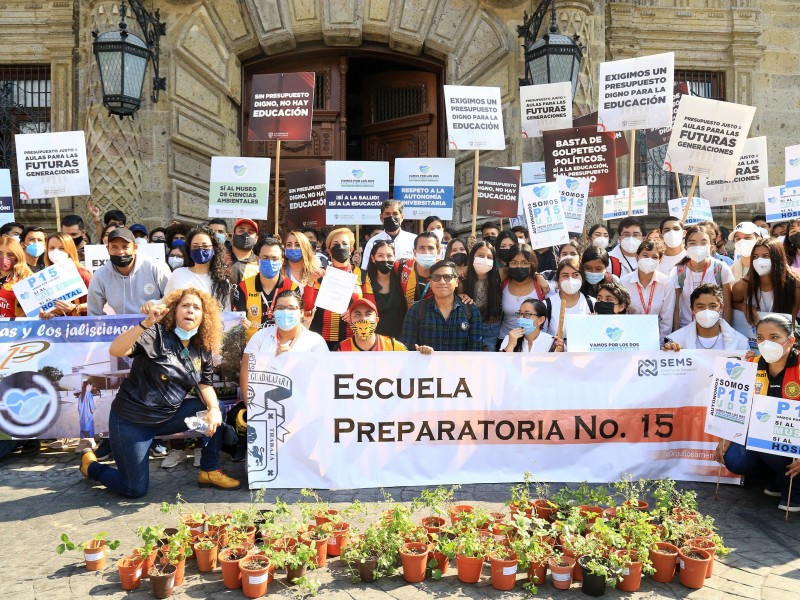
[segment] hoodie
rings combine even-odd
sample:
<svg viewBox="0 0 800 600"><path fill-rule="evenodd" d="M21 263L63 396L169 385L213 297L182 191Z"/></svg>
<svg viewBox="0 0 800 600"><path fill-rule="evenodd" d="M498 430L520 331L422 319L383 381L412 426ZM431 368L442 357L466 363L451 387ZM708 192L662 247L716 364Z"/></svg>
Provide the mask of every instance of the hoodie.
<svg viewBox="0 0 800 600"><path fill-rule="evenodd" d="M106 303L117 314L139 314L140 307L148 301L163 298L170 275L170 270L166 263L138 255L135 258L133 270L128 276L122 275L109 260L94 273L88 288L88 315L93 316L103 315Z"/></svg>

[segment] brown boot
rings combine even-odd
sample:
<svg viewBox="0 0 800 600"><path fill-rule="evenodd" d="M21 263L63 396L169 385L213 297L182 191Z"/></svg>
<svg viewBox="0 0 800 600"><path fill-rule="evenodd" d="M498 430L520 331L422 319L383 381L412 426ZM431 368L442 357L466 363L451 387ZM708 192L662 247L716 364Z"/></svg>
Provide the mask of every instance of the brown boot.
<svg viewBox="0 0 800 600"><path fill-rule="evenodd" d="M240 481L227 476L222 470L218 469L213 471L205 471L201 470L199 473L198 482L198 487L215 487L227 490L233 490L238 489L241 485Z"/></svg>
<svg viewBox="0 0 800 600"><path fill-rule="evenodd" d="M87 450L89 451L84 452L81 458L80 472L85 478L89 479L88 469L91 464L97 462L96 455L91 450Z"/></svg>

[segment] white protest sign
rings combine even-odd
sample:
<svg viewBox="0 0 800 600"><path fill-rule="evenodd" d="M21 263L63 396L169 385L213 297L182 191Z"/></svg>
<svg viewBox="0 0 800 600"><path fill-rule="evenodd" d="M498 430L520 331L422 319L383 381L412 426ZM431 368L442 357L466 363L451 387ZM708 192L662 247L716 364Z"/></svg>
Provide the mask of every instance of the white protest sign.
<svg viewBox="0 0 800 600"><path fill-rule="evenodd" d="M533 249L549 247L566 243L569 239L557 183L552 182L521 187L520 195L530 237L531 245Z"/></svg>
<svg viewBox="0 0 800 600"><path fill-rule="evenodd" d="M705 424L705 432L723 439L734 441L741 444L747 433L755 386L757 363L719 355L715 360L710 389L710 397Z"/></svg>
<svg viewBox="0 0 800 600"><path fill-rule="evenodd" d="M10 169L0 169L0 226L14 221L14 216L13 199L11 186Z"/></svg>
<svg viewBox="0 0 800 600"><path fill-rule="evenodd" d="M334 267L331 265L326 268L315 303L315 307L324 309L335 313L342 314L346 312L349 306L357 280L357 275Z"/></svg>
<svg viewBox="0 0 800 600"><path fill-rule="evenodd" d="M672 108L674 61L674 53L670 52L661 54L601 63L600 67L598 113L598 125L612 131L669 127L672 122Z"/></svg>
<svg viewBox="0 0 800 600"><path fill-rule="evenodd" d="M713 215L708 200L700 197L693 197L687 218L684 225L690 225L705 221L713 221ZM677 218L682 219L688 199L687 197L673 199L668 201L668 205L669 215Z"/></svg>
<svg viewBox="0 0 800 600"><path fill-rule="evenodd" d="M444 92L448 134L448 147L452 150L505 150L505 142L500 87L457 86L445 85Z"/></svg>
<svg viewBox="0 0 800 600"><path fill-rule="evenodd" d="M93 273L105 264L109 259L109 254L106 246L101 244L91 244L84 246L85 267L89 272ZM164 243L148 243L137 246L137 255L164 262L166 261Z"/></svg>
<svg viewBox="0 0 800 600"><path fill-rule="evenodd" d="M268 204L271 158L235 157L222 157L216 156L211 158L208 217L266 219L268 215Z"/></svg>
<svg viewBox="0 0 800 600"><path fill-rule="evenodd" d="M586 208L588 203L590 180L585 178L575 178L558 175L556 180L564 214L565 221L568 231L574 233L581 233L584 227Z"/></svg>
<svg viewBox="0 0 800 600"><path fill-rule="evenodd" d="M776 186L763 189L766 220L770 222L780 221L800 217L800 186L790 187Z"/></svg>
<svg viewBox="0 0 800 600"><path fill-rule="evenodd" d="M711 207L726 206L739 204L760 202L763 197L763 189L768 186L768 168L767 139L764 135L756 138L748 138L745 143L743 153L739 160L735 178L731 180L714 179L704 176L701 180L703 194L708 200Z"/></svg>
<svg viewBox="0 0 800 600"><path fill-rule="evenodd" d="M629 188L620 188L620 193L613 195L603 196L603 213L602 220L608 220L628 217L629 201ZM648 213L648 203L647 186L637 186L633 188L633 199L631 216L646 216Z"/></svg>
<svg viewBox="0 0 800 600"><path fill-rule="evenodd" d="M521 186L542 183L546 181L545 164L542 160L541 162L532 162L522 163L521 168ZM510 227L521 226L526 227L526 220L523 212L522 199L521 194L520 196L518 212L518 216L509 219Z"/></svg>
<svg viewBox="0 0 800 600"><path fill-rule="evenodd" d="M800 145L785 147L785 183L786 187L791 187L800 186Z"/></svg>
<svg viewBox="0 0 800 600"><path fill-rule="evenodd" d="M446 220L451 220L453 211L455 158L431 158L424 157L420 158L395 158L394 183L394 199L404 202L405 219L422 219L434 215Z"/></svg>
<svg viewBox="0 0 800 600"><path fill-rule="evenodd" d="M739 159L743 153L745 143L756 109L753 107L693 96L684 95L681 99L667 151L663 168L666 171L729 180L735 178Z"/></svg>
<svg viewBox="0 0 800 600"><path fill-rule="evenodd" d="M56 299L65 301L79 298L87 294L87 288L74 263L70 260L52 265L20 281L12 286L15 295L21 307L28 316L38 315L40 309L47 311L54 308Z"/></svg>
<svg viewBox="0 0 800 600"><path fill-rule="evenodd" d="M572 91L570 82L560 82L548 84L524 86L520 87L520 109L522 133L523 137L539 137L543 131L548 130L567 128L572 126Z"/></svg>
<svg viewBox="0 0 800 600"><path fill-rule="evenodd" d="M90 190L84 131L69 131L54 133L21 134L15 135L17 165L20 189L20 199L33 199L63 196L73 196L90 195Z"/></svg>
<svg viewBox="0 0 800 600"><path fill-rule="evenodd" d="M656 351L660 350L660 341L658 319L658 315L588 315L566 314L564 327L569 333L568 352L603 352Z"/></svg>
<svg viewBox="0 0 800 600"><path fill-rule="evenodd" d="M325 173L326 205L326 225L380 224L381 203L389 199L389 163L384 161L327 161Z"/></svg>
<svg viewBox="0 0 800 600"><path fill-rule="evenodd" d="M760 395L755 395L753 402L746 446L747 449L794 458L800 458L800 402Z"/></svg>

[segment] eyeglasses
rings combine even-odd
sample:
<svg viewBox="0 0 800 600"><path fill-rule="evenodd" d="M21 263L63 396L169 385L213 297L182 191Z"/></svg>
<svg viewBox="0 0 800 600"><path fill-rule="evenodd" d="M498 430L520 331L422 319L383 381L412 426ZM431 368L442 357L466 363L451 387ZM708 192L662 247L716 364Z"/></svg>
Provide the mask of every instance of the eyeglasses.
<svg viewBox="0 0 800 600"><path fill-rule="evenodd" d="M192 250L197 250L201 249L204 250L209 250L213 249L213 246L209 244L210 245L194 245L194 244L189 248Z"/></svg>
<svg viewBox="0 0 800 600"><path fill-rule="evenodd" d="M629 238L642 239L642 236L643 237L641 233L632 233L634 234L628 233L623 233L625 234L620 234L619 238Z"/></svg>
<svg viewBox="0 0 800 600"><path fill-rule="evenodd" d="M431 280L438 283L443 280L447 283L451 283L457 276L453 274L435 274L431 276Z"/></svg>
<svg viewBox="0 0 800 600"><path fill-rule="evenodd" d="M156 243L161 243L165 242L165 238L161 237L153 237L152 239L151 237L151 242Z"/></svg>
<svg viewBox="0 0 800 600"><path fill-rule="evenodd" d="M515 262L517 261L513 261L509 263L509 267L512 268L527 268L531 266L531 263L527 261Z"/></svg>
<svg viewBox="0 0 800 600"><path fill-rule="evenodd" d="M514 314L518 318L522 317L523 318L531 319L539 316L538 314L530 312L519 312L519 311Z"/></svg>
<svg viewBox="0 0 800 600"><path fill-rule="evenodd" d="M284 310L291 311L300 310L300 307L296 306L290 306L280 305L275 307L275 310Z"/></svg>

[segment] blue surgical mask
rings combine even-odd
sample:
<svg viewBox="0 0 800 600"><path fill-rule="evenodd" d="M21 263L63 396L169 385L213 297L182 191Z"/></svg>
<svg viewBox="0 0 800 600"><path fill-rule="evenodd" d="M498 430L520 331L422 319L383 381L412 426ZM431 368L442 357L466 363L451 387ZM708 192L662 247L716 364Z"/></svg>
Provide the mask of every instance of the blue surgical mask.
<svg viewBox="0 0 800 600"><path fill-rule="evenodd" d="M592 285L596 285L605 279L605 273L603 272L599 273L587 272L585 274L585 278L588 283Z"/></svg>
<svg viewBox="0 0 800 600"><path fill-rule="evenodd" d="M220 233L216 233L215 235L219 242L223 245L227 242L227 238L226 234Z"/></svg>
<svg viewBox="0 0 800 600"><path fill-rule="evenodd" d="M295 263L302 261L303 258L301 249L286 249L285 252L286 257L290 262Z"/></svg>
<svg viewBox="0 0 800 600"><path fill-rule="evenodd" d="M434 254L419 254L415 256L415 258L418 264L424 268L428 269L437 262L438 256Z"/></svg>
<svg viewBox="0 0 800 600"><path fill-rule="evenodd" d="M37 258L43 254L45 250L44 244L40 243L29 243L25 249L27 254L34 258Z"/></svg>
<svg viewBox="0 0 800 600"><path fill-rule="evenodd" d="M190 330L186 330L176 325L175 330L175 334L183 341L187 341L191 339L197 332L199 328L196 327Z"/></svg>
<svg viewBox="0 0 800 600"><path fill-rule="evenodd" d="M517 326L523 328L525 335L529 335L536 329L536 325L532 319L521 317L517 317Z"/></svg>
<svg viewBox="0 0 800 600"><path fill-rule="evenodd" d="M210 262L214 255L214 249L208 249L198 248L191 250L189 254L192 260L197 264L204 264Z"/></svg>
<svg viewBox="0 0 800 600"><path fill-rule="evenodd" d="M279 274L282 266L282 262L278 260L263 260L259 260L259 270L261 275L268 279L271 279Z"/></svg>
<svg viewBox="0 0 800 600"><path fill-rule="evenodd" d="M277 310L274 314L275 321L278 328L284 331L287 331L295 328L300 321L300 310Z"/></svg>

